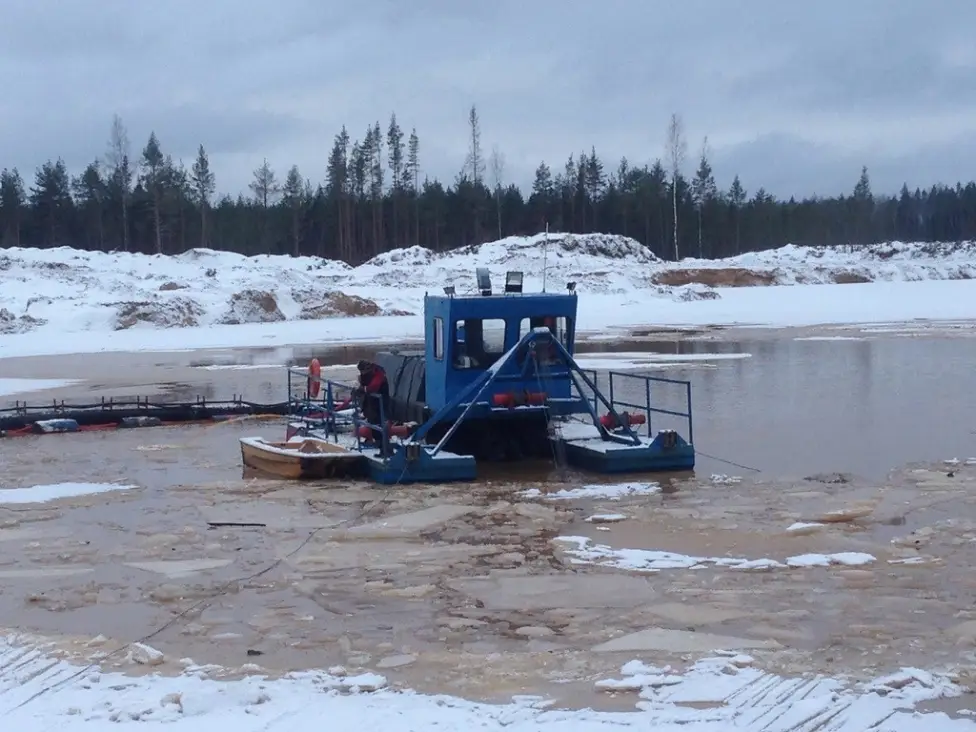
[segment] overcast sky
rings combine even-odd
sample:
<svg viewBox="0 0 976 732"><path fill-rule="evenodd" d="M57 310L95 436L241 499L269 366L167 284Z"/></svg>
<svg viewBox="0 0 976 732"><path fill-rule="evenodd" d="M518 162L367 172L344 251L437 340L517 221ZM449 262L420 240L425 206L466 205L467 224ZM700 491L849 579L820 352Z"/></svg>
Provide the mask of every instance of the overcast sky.
<svg viewBox="0 0 976 732"><path fill-rule="evenodd" d="M406 131L415 126L420 138L422 173L450 181L463 165L468 141L467 111L477 103L486 152L496 144L506 157L506 178L527 187L541 159L560 169L569 154L594 146L611 170L622 155L639 164L663 156L668 118L677 111L684 120L689 149L687 172L692 173L704 135L709 137L718 184L725 188L737 172L750 195L760 186L780 197L849 192L865 163L876 191L976 178L976 4L968 0L823 0L805 4L776 0L541 0L365 0L357 4L332 0L164 0L3 0L0 15L0 167L18 167L30 183L37 165L60 155L74 172L105 152L113 112L122 115L137 154L155 129L165 151L189 164L199 143L206 145L222 192L242 191L265 156L281 176L294 163L313 181L321 180L332 139L344 123L355 138L376 119L385 127L393 110Z"/></svg>

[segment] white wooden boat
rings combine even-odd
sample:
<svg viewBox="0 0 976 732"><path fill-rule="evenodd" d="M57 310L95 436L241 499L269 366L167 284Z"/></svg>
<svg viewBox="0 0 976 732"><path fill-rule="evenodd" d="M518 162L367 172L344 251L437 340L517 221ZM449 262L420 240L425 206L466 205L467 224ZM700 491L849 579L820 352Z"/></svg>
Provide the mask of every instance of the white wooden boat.
<svg viewBox="0 0 976 732"><path fill-rule="evenodd" d="M298 480L309 480L342 477L353 474L364 458L361 452L350 449L342 445L313 437L306 437L285 442L272 442L260 437L244 437L240 439L243 463L245 467L279 478Z"/></svg>

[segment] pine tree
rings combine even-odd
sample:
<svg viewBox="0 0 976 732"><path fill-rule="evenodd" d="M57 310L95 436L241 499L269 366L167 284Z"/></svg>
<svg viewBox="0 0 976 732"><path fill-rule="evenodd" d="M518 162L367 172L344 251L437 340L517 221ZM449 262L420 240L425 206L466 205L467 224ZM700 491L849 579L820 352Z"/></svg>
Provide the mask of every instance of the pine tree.
<svg viewBox="0 0 976 732"><path fill-rule="evenodd" d="M21 229L27 201L24 182L17 168L10 170L5 168L0 173L0 245L7 247L21 247Z"/></svg>
<svg viewBox="0 0 976 732"><path fill-rule="evenodd" d="M271 245L270 213L269 208L274 202L281 190L277 177L266 157L260 166L253 171L253 179L249 187L260 208L260 234L258 250L263 253L269 253Z"/></svg>
<svg viewBox="0 0 976 732"><path fill-rule="evenodd" d="M483 185L485 170L485 162L482 154L480 121L476 107L472 105L468 114L469 134L469 149L466 164L466 172L469 176L469 180L476 188Z"/></svg>
<svg viewBox="0 0 976 732"><path fill-rule="evenodd" d="M30 192L30 204L38 214L44 234L42 240L43 246L52 247L67 243L62 239L68 231L73 205L70 188L70 177L63 159L59 158L56 162L47 161L36 172L34 185Z"/></svg>
<svg viewBox="0 0 976 732"><path fill-rule="evenodd" d="M211 170L208 156L202 143L198 149L197 156L192 167L190 179L192 190L192 198L200 210L200 247L205 249L208 245L208 210L216 188L215 174Z"/></svg>
<svg viewBox="0 0 976 732"><path fill-rule="evenodd" d="M863 166L859 179L854 188L852 198L854 225L854 234L852 244L867 244L872 243L869 233L871 226L871 221L874 211L874 201L867 167Z"/></svg>
<svg viewBox="0 0 976 732"><path fill-rule="evenodd" d="M352 238L351 203L349 199L349 184L348 155L350 140L347 130L344 125L341 131L336 137L329 158L327 172L326 193L328 198L333 201L337 214L337 235L339 257L347 261L351 260L352 250Z"/></svg>
<svg viewBox="0 0 976 732"><path fill-rule="evenodd" d="M748 195L742 185L738 175L736 175L733 180L728 195L729 204L733 214L735 223L735 254L739 255L742 251L741 244L741 223L742 209Z"/></svg>
<svg viewBox="0 0 976 732"><path fill-rule="evenodd" d="M155 243L155 254L163 254L161 210L164 181L164 171L165 159L155 132L151 132L149 139L142 153L141 166L143 171L141 181L151 199L154 223Z"/></svg>
<svg viewBox="0 0 976 732"><path fill-rule="evenodd" d="M310 184L303 178L297 165L293 165L289 170L282 188L283 202L290 213L291 225L292 252L295 257L301 256L301 247L303 236L303 230L304 214L310 198Z"/></svg>
<svg viewBox="0 0 976 732"><path fill-rule="evenodd" d="M692 198L697 212L698 222L698 258L704 257L703 244L703 211L707 205L717 197L717 187L708 157L709 155L708 141L707 136L703 142L699 160L699 165L692 183Z"/></svg>
<svg viewBox="0 0 976 732"><path fill-rule="evenodd" d="M395 113L391 117L387 133L388 162L392 177L391 184L391 191L393 215L393 247L402 246L404 239L401 235L401 207L405 185L404 156L404 148L403 133L398 124Z"/></svg>
<svg viewBox="0 0 976 732"><path fill-rule="evenodd" d="M597 213L599 204L605 192L607 181L603 165L595 151L595 147L591 147L590 155L586 156L583 176L586 198L591 206L591 231L599 231L599 223Z"/></svg>
<svg viewBox="0 0 976 732"><path fill-rule="evenodd" d="M420 172L419 151L419 139L415 128L413 128L409 137L407 149L407 168L409 172L410 180L410 185L412 190L414 202L414 219L415 227L414 244L420 246L420 189L419 176Z"/></svg>
<svg viewBox="0 0 976 732"><path fill-rule="evenodd" d="M254 196L256 201L263 209L267 210L274 202L281 189L274 171L271 167L266 157L260 166L253 171L253 180L248 186Z"/></svg>
<svg viewBox="0 0 976 732"><path fill-rule="evenodd" d="M383 219L383 199L385 187L383 160L383 137L378 120L367 132L369 183L372 218L372 254L376 255L384 250Z"/></svg>
<svg viewBox="0 0 976 732"><path fill-rule="evenodd" d="M129 251L129 210L133 177L128 134L120 116L116 114L113 118L106 157L106 166L109 172L110 188L117 194L119 209L121 216L121 245L123 251Z"/></svg>
<svg viewBox="0 0 976 732"><path fill-rule="evenodd" d="M97 160L88 164L81 175L72 180L72 192L79 208L86 220L85 231L89 246L100 250L104 248L104 220L103 207L107 192L106 185L102 178L99 164Z"/></svg>

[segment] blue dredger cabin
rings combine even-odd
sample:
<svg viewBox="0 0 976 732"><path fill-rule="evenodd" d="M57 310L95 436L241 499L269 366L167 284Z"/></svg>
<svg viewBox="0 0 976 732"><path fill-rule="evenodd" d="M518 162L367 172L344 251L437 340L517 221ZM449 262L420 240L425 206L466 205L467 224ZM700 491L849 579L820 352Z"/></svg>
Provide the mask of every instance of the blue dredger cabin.
<svg viewBox="0 0 976 732"><path fill-rule="evenodd" d="M504 292L493 293L487 269L478 269L478 294L457 295L452 287L445 288L445 294L424 296L425 353L382 353L377 359L390 377L393 419L423 423L492 367L532 329L548 328L570 354L574 353L577 297L571 285L565 293L522 293L522 273L508 272ZM565 366L557 366L554 358L554 368L541 379L537 372L523 378L517 372L501 375L493 381L479 399L485 405L469 414L446 448L455 453L473 455L479 459L508 460L526 457L551 457L552 449L548 439L546 409L510 409L514 405L531 403L534 395L544 395L551 415L555 404L565 404L568 411L580 411L570 407L572 384ZM451 426L464 407L460 407L432 431L430 437L436 440Z"/></svg>

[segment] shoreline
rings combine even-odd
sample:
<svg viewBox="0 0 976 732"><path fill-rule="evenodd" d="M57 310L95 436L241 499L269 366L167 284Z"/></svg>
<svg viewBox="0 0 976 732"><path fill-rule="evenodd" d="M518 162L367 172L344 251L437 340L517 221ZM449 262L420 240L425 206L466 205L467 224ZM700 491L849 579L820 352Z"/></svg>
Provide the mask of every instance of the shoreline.
<svg viewBox="0 0 976 732"><path fill-rule="evenodd" d="M582 295L577 323L580 341L608 335L622 340L643 332L657 336L683 337L698 329L709 331L708 335L795 329L825 329L874 325L962 323L976 328L976 280L932 280L913 282L882 282L836 285L792 285L726 289L720 299L682 302L642 296L637 292L620 295ZM81 354L120 352L180 352L210 350L315 345L323 347L361 346L394 343L423 343L423 318L416 315L352 317L180 328L136 328L112 331L99 330L60 332L50 325L32 332L0 336L0 360L31 356L67 356Z"/></svg>

